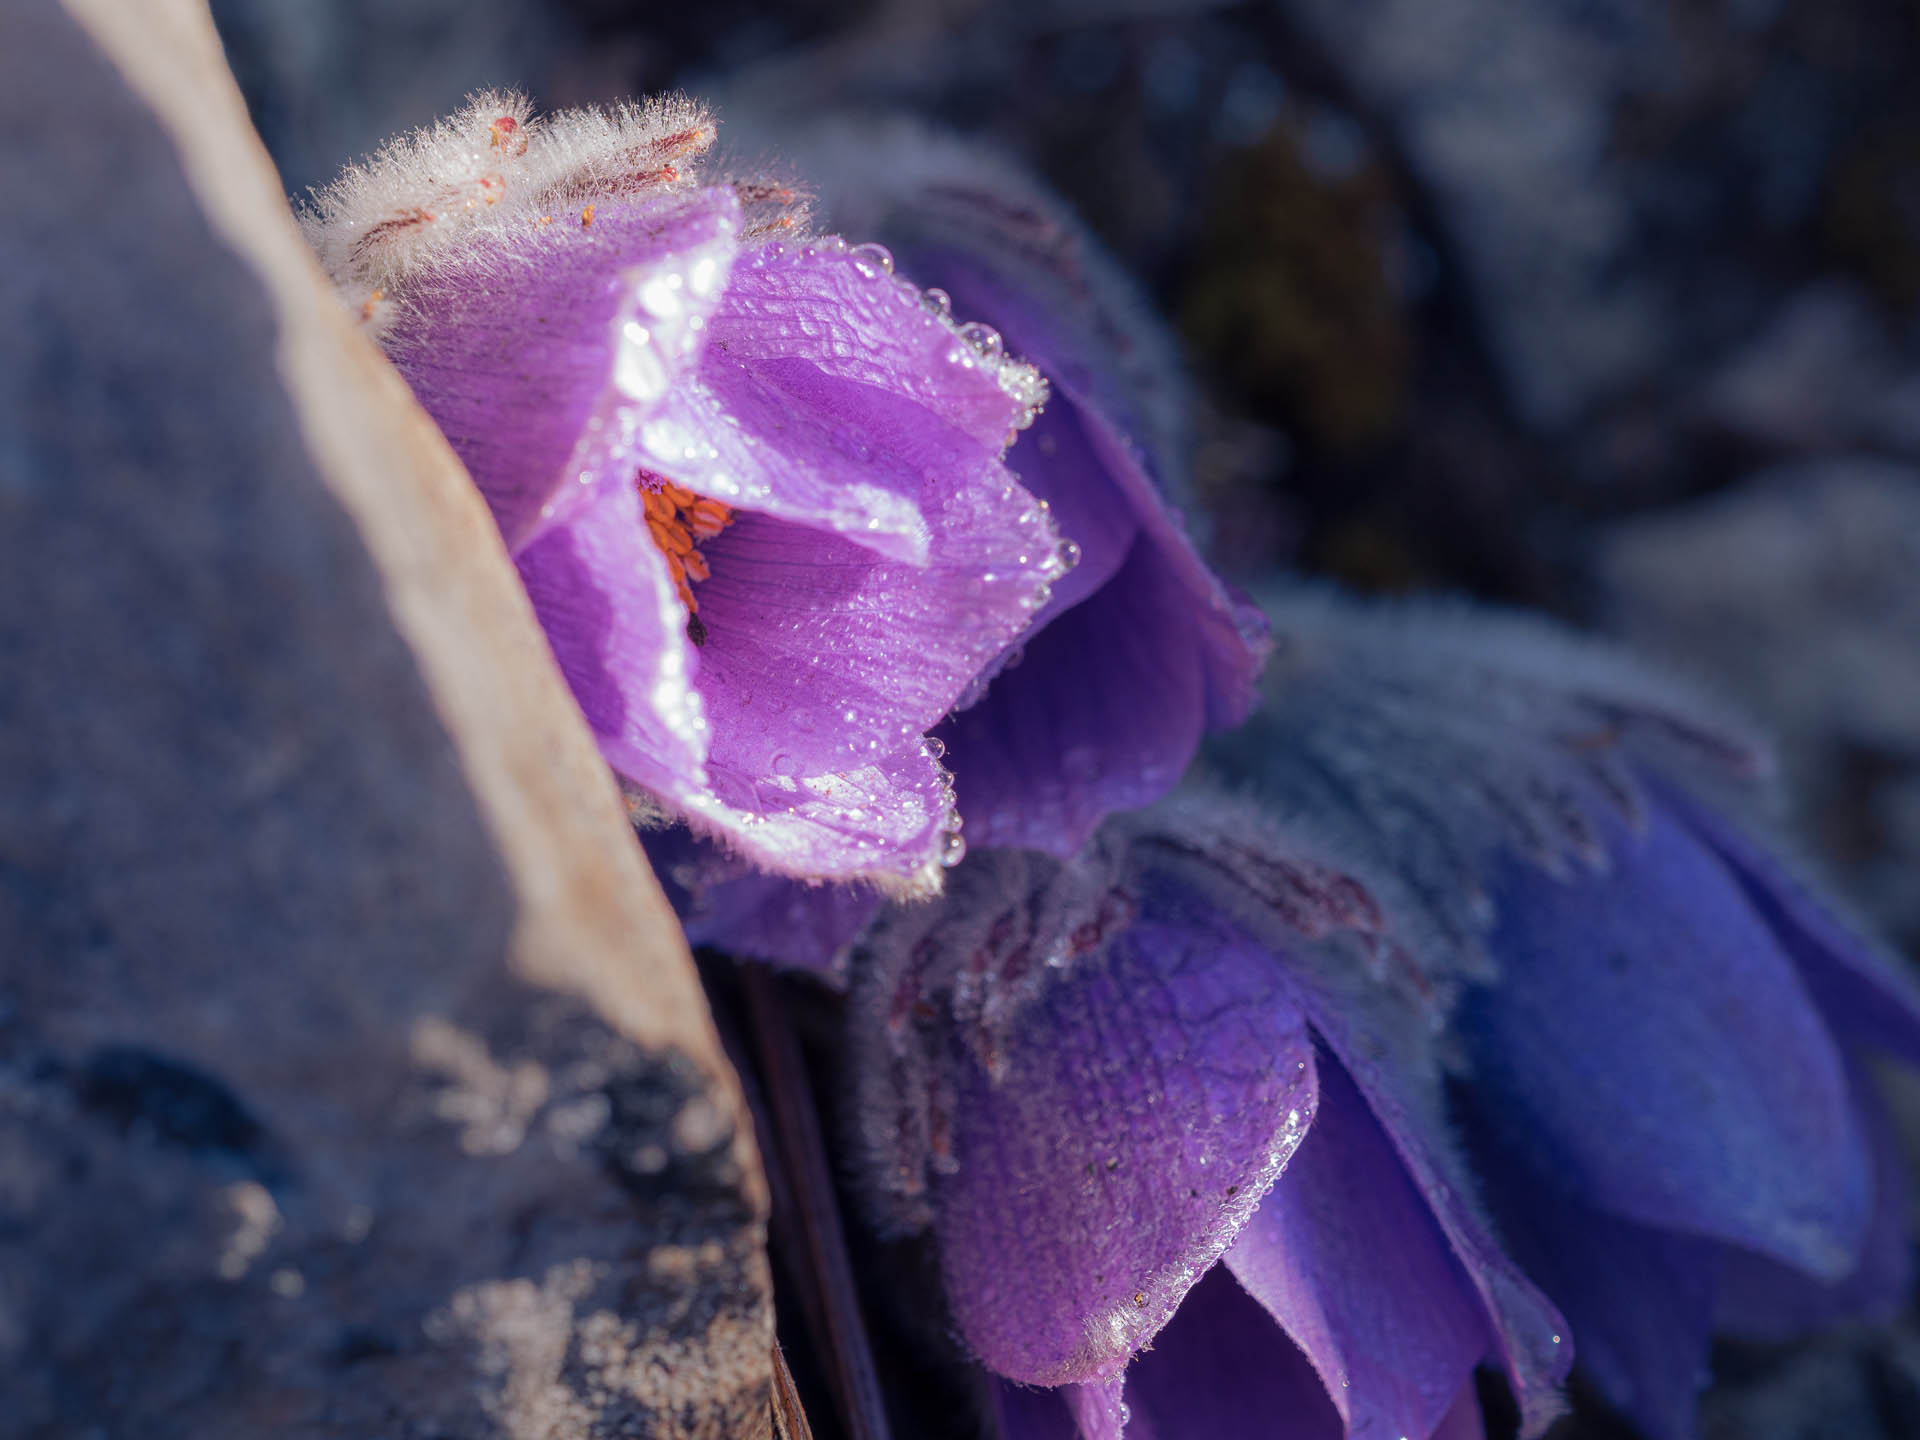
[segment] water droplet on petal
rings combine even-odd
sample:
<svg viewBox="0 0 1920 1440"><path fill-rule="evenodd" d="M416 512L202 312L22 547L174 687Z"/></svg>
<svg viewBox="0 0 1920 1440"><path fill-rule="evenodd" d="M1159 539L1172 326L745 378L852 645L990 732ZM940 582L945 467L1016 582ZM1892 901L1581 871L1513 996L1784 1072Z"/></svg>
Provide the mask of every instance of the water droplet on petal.
<svg viewBox="0 0 1920 1440"><path fill-rule="evenodd" d="M929 756L935 760L941 759L946 754L946 746L943 740L938 737L928 736L926 742L926 749Z"/></svg>
<svg viewBox="0 0 1920 1440"><path fill-rule="evenodd" d="M783 752L774 755L769 763L772 773L778 776L789 777L798 773L798 765L794 757L789 754Z"/></svg>
<svg viewBox="0 0 1920 1440"><path fill-rule="evenodd" d="M1082 547L1072 539L1063 539L1057 548L1057 556L1064 567L1070 569L1078 565L1082 558Z"/></svg>
<svg viewBox="0 0 1920 1440"><path fill-rule="evenodd" d="M942 317L950 316L951 311L951 296L945 291L937 287L930 287L923 294L923 303L930 309Z"/></svg>
<svg viewBox="0 0 1920 1440"><path fill-rule="evenodd" d="M970 322L959 327L959 334L979 355L990 360L997 360L1004 355L1004 343L998 331L982 322Z"/></svg>
<svg viewBox="0 0 1920 1440"><path fill-rule="evenodd" d="M865 243L851 247L848 253L856 268L865 276L876 279L883 274L891 274L894 266L893 256L885 246L875 243Z"/></svg>
<svg viewBox="0 0 1920 1440"><path fill-rule="evenodd" d="M940 840L939 862L943 868L951 868L958 865L965 857L967 846L965 839L959 832L950 830L942 833Z"/></svg>

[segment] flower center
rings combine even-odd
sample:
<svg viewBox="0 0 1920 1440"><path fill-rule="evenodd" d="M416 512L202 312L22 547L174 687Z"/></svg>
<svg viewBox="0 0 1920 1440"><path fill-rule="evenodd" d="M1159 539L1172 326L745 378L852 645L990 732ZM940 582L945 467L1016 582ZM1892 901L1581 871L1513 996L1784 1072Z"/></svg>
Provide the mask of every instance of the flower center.
<svg viewBox="0 0 1920 1440"><path fill-rule="evenodd" d="M666 478L643 468L636 477L647 529L655 545L665 557L677 589L689 612L688 634L696 645L704 644L706 633L692 589L693 582L706 580L711 572L697 542L713 539L734 520L733 510L720 502L699 496Z"/></svg>

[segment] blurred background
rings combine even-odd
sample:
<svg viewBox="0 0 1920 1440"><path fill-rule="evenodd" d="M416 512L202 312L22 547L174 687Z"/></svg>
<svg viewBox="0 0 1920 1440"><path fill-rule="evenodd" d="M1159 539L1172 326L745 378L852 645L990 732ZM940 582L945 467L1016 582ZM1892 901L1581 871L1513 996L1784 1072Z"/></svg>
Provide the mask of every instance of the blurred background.
<svg viewBox="0 0 1920 1440"><path fill-rule="evenodd" d="M1861 910L1920 955L1920 0L1273 0L701 0L214 0L214 10L258 126L295 197L397 131L431 120L480 86L519 86L545 109L680 88L727 107L908 109L1013 152L1065 194L1179 333L1200 397L1192 467L1221 569L1244 583L1282 566L1374 592L1448 590L1545 610L1622 638L1711 682L1779 734L1804 826ZM1727 1351L1702 1416L1710 1440L1920 1436L1920 1327L1833 1335L1787 1351ZM1629 1434L1583 1408L1555 1440ZM749 138L744 158L780 162Z"/></svg>

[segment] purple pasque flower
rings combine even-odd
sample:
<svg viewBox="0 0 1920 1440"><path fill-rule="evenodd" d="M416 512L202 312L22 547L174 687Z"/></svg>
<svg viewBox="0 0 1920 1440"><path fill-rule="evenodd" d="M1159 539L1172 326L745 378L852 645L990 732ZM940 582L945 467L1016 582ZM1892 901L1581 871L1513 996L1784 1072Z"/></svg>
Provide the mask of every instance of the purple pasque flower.
<svg viewBox="0 0 1920 1440"><path fill-rule="evenodd" d="M1130 280L1057 197L1005 156L902 118L837 126L803 149L821 180L817 202L841 225L887 243L903 271L948 296L955 311L988 323L1048 378L1053 401L1007 457L1026 485L1049 504L1061 533L1081 556L1002 664L941 729L972 843L1073 854L1107 814L1148 804L1170 791L1185 772L1204 733L1238 724L1252 708L1267 635L1258 610L1228 589L1201 559L1179 508L1187 493L1187 387L1175 346Z"/></svg>
<svg viewBox="0 0 1920 1440"><path fill-rule="evenodd" d="M1920 1063L1920 1000L1897 962L1880 955L1803 876L1768 819L1764 751L1706 703L1623 658L1530 621L1440 610L1368 610L1310 593L1271 606L1280 648L1259 719L1218 748L1221 769L1283 811L1309 814L1329 845L1401 880L1429 935L1428 962L1461 1061L1450 1088L1485 1196L1508 1248L1566 1316L1581 1366L1599 1392L1655 1440L1689 1437L1714 1330L1776 1340L1839 1318L1891 1314L1908 1294L1907 1179L1868 1066L1874 1056Z"/></svg>
<svg viewBox="0 0 1920 1440"><path fill-rule="evenodd" d="M562 668L611 765L654 805L770 872L868 880L894 894L931 890L959 845L950 781L925 735L1029 621L1066 567L1045 510L1000 461L1045 394L1037 373L971 338L901 279L878 248L773 237L797 230L788 192L701 180L712 121L684 101L533 118L519 97L485 95L450 120L395 143L321 194L306 221L318 253L468 467L492 511Z"/></svg>
<svg viewBox="0 0 1920 1440"><path fill-rule="evenodd" d="M1018 638L985 669L934 734L952 771L968 843L1073 855L1107 814L1152 803L1179 781L1206 731L1234 725L1249 713L1266 644L1263 618L1208 570L1174 503L1185 491L1184 381L1170 341L1120 272L1058 200L1006 160L904 121L879 121L779 138L782 149L806 159L824 210L844 229L878 237L942 306L976 318L973 334L991 351L1008 345L1033 360L1050 384L1050 403L1007 455L1022 484L1043 500L1078 560ZM691 937L741 954L821 967L843 950L881 905L873 893L809 890L750 873L729 857L666 837L651 846L658 868L673 884Z"/></svg>
<svg viewBox="0 0 1920 1440"><path fill-rule="evenodd" d="M1002 1428L1009 1440L1193 1440L1277 1432L1313 1440L1365 1435L1453 1437L1479 1433L1472 1372L1483 1361L1503 1368L1534 1434L1553 1416L1569 1355L1562 1318L1495 1242L1445 1118L1433 989L1410 942L1426 932L1396 915L1397 887L1326 860L1327 849L1218 796L1179 796L1146 813L1113 818L1068 861L1031 851L974 850L937 903L890 908L855 951L851 1049L863 1192L882 1228L932 1231L956 1333L998 1381Z"/></svg>

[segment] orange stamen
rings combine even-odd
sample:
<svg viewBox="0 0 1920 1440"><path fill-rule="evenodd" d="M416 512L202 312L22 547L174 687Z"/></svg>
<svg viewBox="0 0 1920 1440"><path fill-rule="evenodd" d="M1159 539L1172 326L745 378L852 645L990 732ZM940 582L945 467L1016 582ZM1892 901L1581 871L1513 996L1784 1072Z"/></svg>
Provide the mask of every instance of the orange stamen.
<svg viewBox="0 0 1920 1440"><path fill-rule="evenodd" d="M636 486L642 502L644 521L651 539L667 561L670 575L689 614L689 633L697 645L705 643L705 625L699 619L692 583L709 579L710 569L696 542L713 539L734 520L734 512L723 503L700 496L677 483L642 468L636 477Z"/></svg>
<svg viewBox="0 0 1920 1440"><path fill-rule="evenodd" d="M589 204L581 211L580 223L582 228L590 228L593 222L595 209L593 204Z"/></svg>

